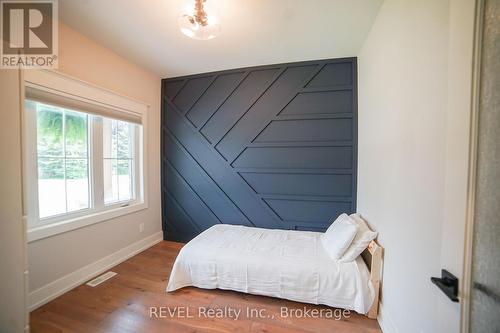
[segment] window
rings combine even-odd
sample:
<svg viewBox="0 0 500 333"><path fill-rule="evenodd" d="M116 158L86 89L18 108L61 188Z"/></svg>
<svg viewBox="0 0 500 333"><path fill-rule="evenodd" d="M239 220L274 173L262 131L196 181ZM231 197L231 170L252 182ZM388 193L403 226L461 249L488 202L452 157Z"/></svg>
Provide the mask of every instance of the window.
<svg viewBox="0 0 500 333"><path fill-rule="evenodd" d="M105 118L103 121L103 149L104 191L104 203L108 204L129 200L134 197L132 191L133 187L133 155L134 129L132 124L121 121Z"/></svg>
<svg viewBox="0 0 500 333"><path fill-rule="evenodd" d="M113 210L143 202L141 165L142 137L142 125L133 122L117 119L64 106L26 99L25 106L27 129L26 142L28 154L28 169L36 170L35 174L28 177L30 184L28 194L28 223L30 228L46 226Z"/></svg>
<svg viewBox="0 0 500 333"><path fill-rule="evenodd" d="M45 104L28 101L28 108L36 109L37 131L37 151L38 183L39 215L40 219L89 208L89 183L88 114L62 109Z"/></svg>

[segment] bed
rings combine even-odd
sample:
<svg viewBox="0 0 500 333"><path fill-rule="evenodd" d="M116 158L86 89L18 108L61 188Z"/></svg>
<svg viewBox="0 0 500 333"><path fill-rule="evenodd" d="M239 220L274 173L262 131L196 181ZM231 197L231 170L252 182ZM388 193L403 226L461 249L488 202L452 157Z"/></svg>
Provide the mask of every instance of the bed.
<svg viewBox="0 0 500 333"><path fill-rule="evenodd" d="M367 267L361 256L352 262L340 263L331 259L324 250L320 242L321 233L316 232L266 229L232 225L219 224L207 229L184 246L175 261L166 290L171 292L184 287L191 286L206 289L222 289L280 298L307 303L328 305L333 307L347 309L366 314L371 318L376 317L378 302L378 279L381 248L373 241L367 249L371 258Z"/></svg>

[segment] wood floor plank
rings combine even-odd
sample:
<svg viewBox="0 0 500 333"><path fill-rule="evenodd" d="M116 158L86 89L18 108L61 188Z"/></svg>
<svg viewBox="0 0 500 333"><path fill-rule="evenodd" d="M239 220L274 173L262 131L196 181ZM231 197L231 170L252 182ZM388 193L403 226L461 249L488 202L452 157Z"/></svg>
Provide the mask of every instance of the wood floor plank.
<svg viewBox="0 0 500 333"><path fill-rule="evenodd" d="M84 285L79 286L34 311L30 315L31 332L38 333L94 332L105 333L117 332L121 333L134 332L217 333L306 333L329 332L364 333L381 333L378 323L354 312L347 317L337 319L324 317L318 318L283 317L280 312L282 307L293 309L334 309L324 306L309 305L280 299L220 290L206 290L190 287L171 293L164 292L175 259L183 244L164 241L110 269L119 274L94 288ZM237 319L232 316L221 318L209 318L205 315L200 315L200 311L221 311L228 308L234 311L241 311ZM180 309L189 312L190 316L180 315L182 313L168 314L159 318L150 316L151 308ZM252 311L260 313L248 313Z"/></svg>

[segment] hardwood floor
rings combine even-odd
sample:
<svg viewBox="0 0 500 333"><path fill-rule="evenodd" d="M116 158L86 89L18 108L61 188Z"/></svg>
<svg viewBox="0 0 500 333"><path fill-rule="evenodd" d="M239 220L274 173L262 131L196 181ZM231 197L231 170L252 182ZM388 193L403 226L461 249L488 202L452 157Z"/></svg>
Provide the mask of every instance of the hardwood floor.
<svg viewBox="0 0 500 333"><path fill-rule="evenodd" d="M94 288L82 285L74 289L32 312L30 316L31 333L42 332L169 332L179 333L190 332L247 332L256 333L273 332L277 333L324 332L381 333L378 323L354 312L348 318L334 319L340 315L341 310L272 298L219 290L205 290L194 288L186 288L167 294L165 290L168 277L175 258L182 244L164 241L112 268L118 275ZM323 318L287 316L282 311L282 306L290 311L323 310ZM223 318L209 318L208 308L220 314L224 311L233 311L231 316ZM241 310L240 316L235 320L237 310ZM247 308L252 312L247 316ZM152 310L154 317L149 317ZM171 313L177 309L178 313ZM157 318L154 314L156 309Z"/></svg>

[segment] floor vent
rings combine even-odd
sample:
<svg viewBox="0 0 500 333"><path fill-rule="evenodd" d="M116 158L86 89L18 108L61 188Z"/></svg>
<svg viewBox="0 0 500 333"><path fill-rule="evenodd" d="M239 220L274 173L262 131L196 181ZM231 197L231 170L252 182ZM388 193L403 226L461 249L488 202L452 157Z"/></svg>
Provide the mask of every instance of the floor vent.
<svg viewBox="0 0 500 333"><path fill-rule="evenodd" d="M117 275L117 273L110 271L103 274L86 283L86 285L93 287L94 287L102 283L116 275Z"/></svg>

